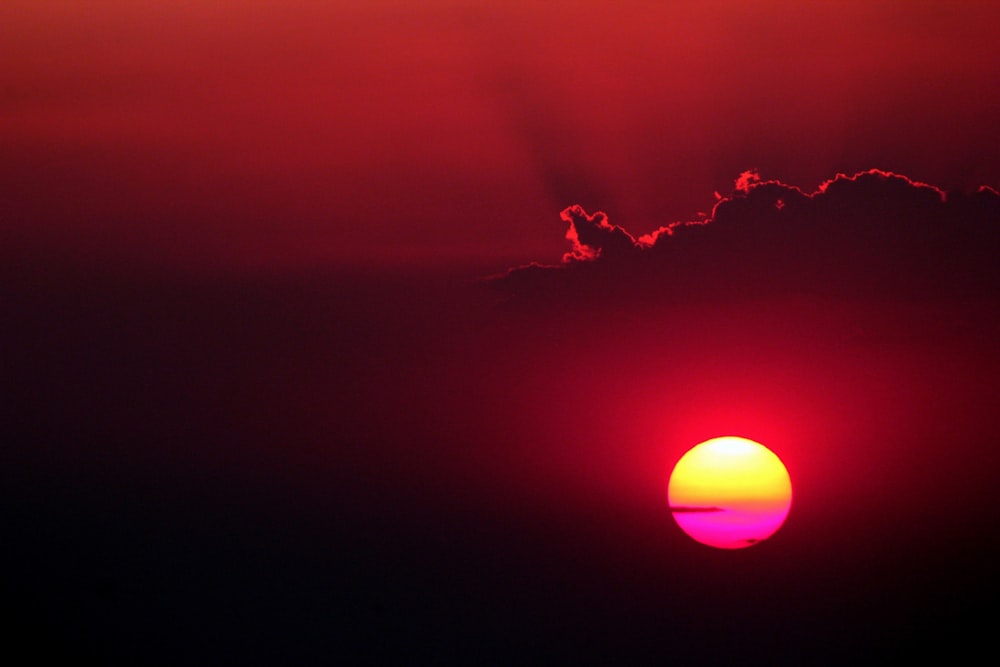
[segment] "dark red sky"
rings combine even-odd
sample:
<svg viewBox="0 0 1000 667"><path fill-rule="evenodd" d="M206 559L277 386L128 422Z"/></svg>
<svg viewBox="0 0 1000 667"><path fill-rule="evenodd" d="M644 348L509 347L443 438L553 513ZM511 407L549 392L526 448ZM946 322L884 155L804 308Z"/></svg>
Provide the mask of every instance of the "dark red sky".
<svg viewBox="0 0 1000 667"><path fill-rule="evenodd" d="M990 648L981 610L1000 596L997 476L1000 469L1000 262L1000 91L1000 4L993 2L609 2L0 0L0 526L0 614L13 619L15 645L58 663L90 657L98 664L309 664L350 663L790 664L899 662L901 646L959 664ZM694 443L727 433L758 439L785 459L795 490L789 522L774 538L735 557L691 542L672 522L665 494L670 467ZM710 224L679 227L648 247L634 237L713 211ZM581 260L559 264L571 222ZM754 168L762 178L733 193L735 179Z"/></svg>
<svg viewBox="0 0 1000 667"><path fill-rule="evenodd" d="M950 189L1000 184L1000 97L994 76L1000 57L1000 11L994 2L572 2L268 2L36 2L13 0L0 9L0 173L4 182L3 225L8 252L86 262L110 255L132 261L202 267L488 263L558 258L563 249L558 212L572 203L603 210L637 234L698 215L747 168L810 190L834 173L881 167Z"/></svg>

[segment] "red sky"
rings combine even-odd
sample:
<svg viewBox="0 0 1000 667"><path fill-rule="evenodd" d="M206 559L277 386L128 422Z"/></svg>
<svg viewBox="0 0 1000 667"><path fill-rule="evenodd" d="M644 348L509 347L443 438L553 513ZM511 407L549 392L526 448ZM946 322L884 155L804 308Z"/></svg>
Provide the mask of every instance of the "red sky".
<svg viewBox="0 0 1000 667"><path fill-rule="evenodd" d="M1000 2L766 2L355 0L0 0L0 524L6 528L0 566L1 609L24 650L99 664L327 664L341 656L363 663L779 664L898 662L901 647L942 648L940 663L971 663L990 640L980 610L997 600L1000 332L1000 122ZM788 465L796 498L785 529L736 560L689 541L668 515L666 477L679 456L697 442L731 433L769 445ZM650 247L631 239L714 209L711 224L677 227ZM560 262L571 222L583 261ZM494 281L452 280L485 275L522 265Z"/></svg>
<svg viewBox="0 0 1000 667"><path fill-rule="evenodd" d="M559 258L564 249L559 211L574 203L603 210L638 235L671 221L696 218L747 169L809 189L835 173L879 167L947 188L1000 185L1000 94L995 86L1000 10L993 2L617 2L306 2L302 0L235 2L39 2L7 0L0 11L0 174L5 184L3 225L8 251L16 256L88 263L106 258L189 267L487 263Z"/></svg>

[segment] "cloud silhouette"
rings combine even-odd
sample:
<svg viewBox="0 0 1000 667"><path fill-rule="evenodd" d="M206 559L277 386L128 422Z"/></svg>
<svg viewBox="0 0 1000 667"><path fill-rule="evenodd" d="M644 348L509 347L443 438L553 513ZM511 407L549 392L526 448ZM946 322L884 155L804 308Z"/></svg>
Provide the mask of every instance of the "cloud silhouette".
<svg viewBox="0 0 1000 667"><path fill-rule="evenodd" d="M855 298L997 295L1000 288L1000 192L985 186L972 193L949 192L895 173L874 169L852 175L838 174L811 192L774 180L762 180L755 171L741 173L730 196L719 196L710 214L699 220L666 224L650 234L637 237L610 221L603 211L590 214L577 204L560 213L569 226L566 236L572 247L556 266L534 265L512 269L498 281L511 295L592 296L602 294L648 296L651 291L665 298L732 298L788 294L818 294Z"/></svg>
<svg viewBox="0 0 1000 667"><path fill-rule="evenodd" d="M713 506L704 507L698 506L670 506L669 510L673 513L690 513L721 512L726 511L725 509Z"/></svg>

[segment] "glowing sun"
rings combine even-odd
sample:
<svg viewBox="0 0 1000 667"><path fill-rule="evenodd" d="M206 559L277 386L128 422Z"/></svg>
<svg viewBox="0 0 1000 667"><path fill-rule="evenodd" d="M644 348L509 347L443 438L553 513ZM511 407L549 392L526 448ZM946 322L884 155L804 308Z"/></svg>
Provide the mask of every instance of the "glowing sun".
<svg viewBox="0 0 1000 667"><path fill-rule="evenodd" d="M668 485L668 500L673 517L682 530L698 542L718 548L737 549L751 546L772 536L783 524L790 510L792 493L790 478L782 460L763 445L743 437L728 436L710 439L697 445L685 453L673 468Z"/></svg>

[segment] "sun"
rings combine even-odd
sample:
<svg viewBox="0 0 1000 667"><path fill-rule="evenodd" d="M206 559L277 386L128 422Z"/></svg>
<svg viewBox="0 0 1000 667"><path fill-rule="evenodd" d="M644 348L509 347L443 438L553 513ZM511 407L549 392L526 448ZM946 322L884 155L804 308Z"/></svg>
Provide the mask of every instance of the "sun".
<svg viewBox="0 0 1000 667"><path fill-rule="evenodd" d="M676 464L669 479L668 500L673 517L682 530L698 542L721 549L739 549L754 545L772 536L783 524L790 510L792 494L790 477L783 462L766 447L752 440L734 436L724 436L702 442L686 452Z"/></svg>

